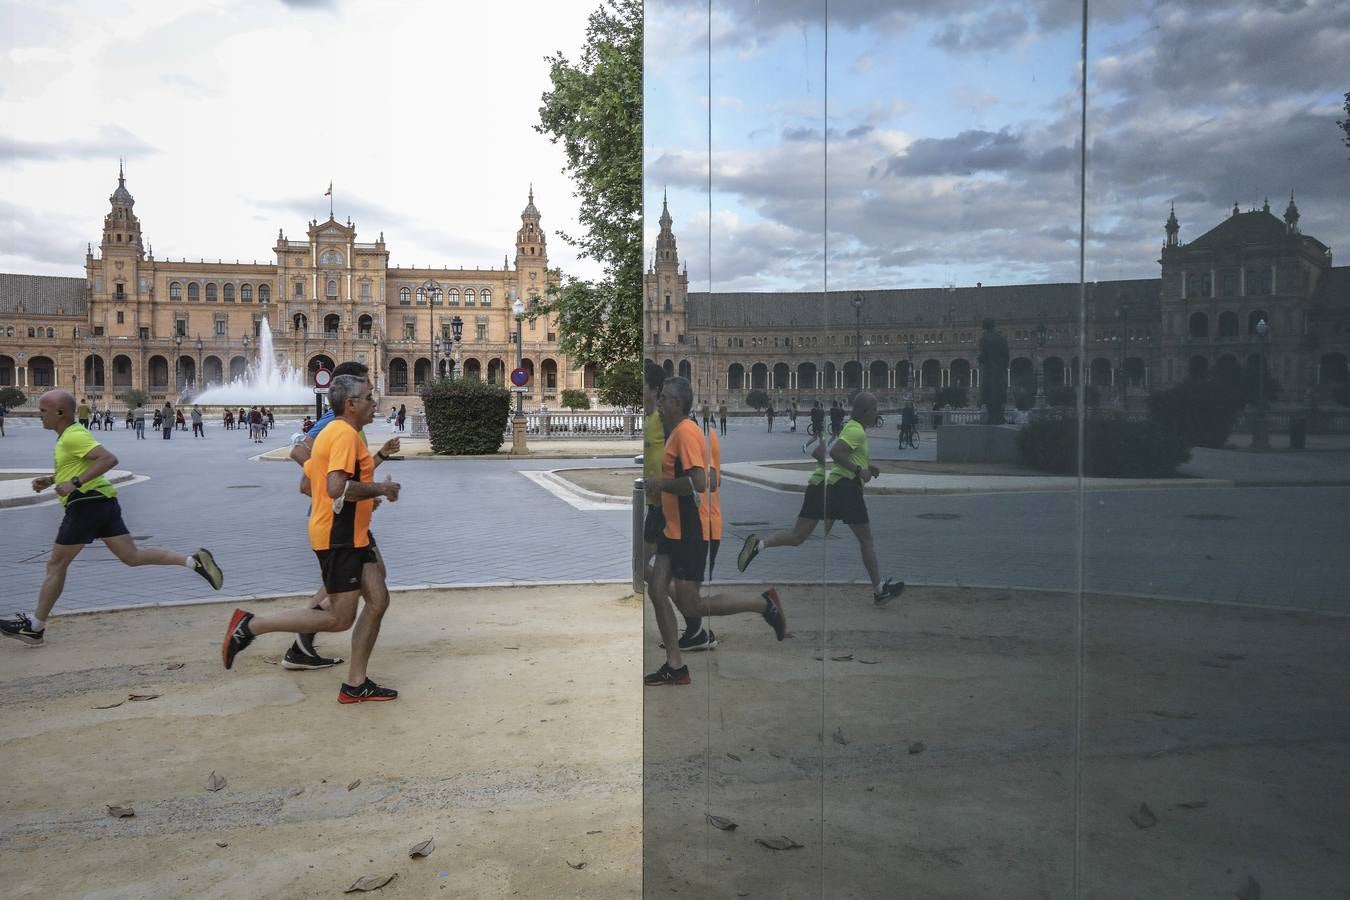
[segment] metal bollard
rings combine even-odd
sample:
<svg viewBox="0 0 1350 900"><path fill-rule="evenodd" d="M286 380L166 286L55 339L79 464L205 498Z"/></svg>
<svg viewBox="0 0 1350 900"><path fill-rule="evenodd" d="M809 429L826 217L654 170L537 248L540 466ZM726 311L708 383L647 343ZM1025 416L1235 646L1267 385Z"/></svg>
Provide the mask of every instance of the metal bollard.
<svg viewBox="0 0 1350 900"><path fill-rule="evenodd" d="M634 594L642 594L645 580L645 566L643 532L644 528L644 512L645 504L643 478L634 479L632 506L633 576L632 586Z"/></svg>

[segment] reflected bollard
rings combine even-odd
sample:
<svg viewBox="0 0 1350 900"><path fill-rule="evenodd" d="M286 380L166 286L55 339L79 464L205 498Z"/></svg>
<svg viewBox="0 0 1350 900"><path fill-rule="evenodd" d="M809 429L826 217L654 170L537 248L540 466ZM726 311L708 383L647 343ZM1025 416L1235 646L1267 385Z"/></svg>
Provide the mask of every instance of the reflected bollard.
<svg viewBox="0 0 1350 900"><path fill-rule="evenodd" d="M632 505L632 543L633 573L632 586L634 594L642 594L644 585L644 544L643 539L645 498L644 493L644 483L642 478L634 478ZM639 455L634 457L634 462L641 467L644 458Z"/></svg>

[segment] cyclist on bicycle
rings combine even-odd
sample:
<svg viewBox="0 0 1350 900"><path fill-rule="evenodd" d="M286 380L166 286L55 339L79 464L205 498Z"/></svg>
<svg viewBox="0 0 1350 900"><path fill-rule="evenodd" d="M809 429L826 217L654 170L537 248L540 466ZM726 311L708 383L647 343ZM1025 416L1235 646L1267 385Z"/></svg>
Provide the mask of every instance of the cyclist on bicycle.
<svg viewBox="0 0 1350 900"><path fill-rule="evenodd" d="M907 445L913 448L917 448L915 429L917 424L917 414L911 402L907 402L901 413L901 421L899 425L899 445L902 450Z"/></svg>

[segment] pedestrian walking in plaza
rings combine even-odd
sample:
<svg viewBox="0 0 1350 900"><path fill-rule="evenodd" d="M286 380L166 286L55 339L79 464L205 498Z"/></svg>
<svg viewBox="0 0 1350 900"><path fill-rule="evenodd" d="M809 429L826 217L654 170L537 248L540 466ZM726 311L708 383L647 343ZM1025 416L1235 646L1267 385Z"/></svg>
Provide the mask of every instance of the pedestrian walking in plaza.
<svg viewBox="0 0 1350 900"><path fill-rule="evenodd" d="M718 409L718 413L721 435L725 436L727 432L727 417L728 411L726 402L724 400L719 402Z"/></svg>
<svg viewBox="0 0 1350 900"><path fill-rule="evenodd" d="M797 402L798 401L794 400L790 402L789 410L790 432L796 433L798 411Z"/></svg>
<svg viewBox="0 0 1350 900"><path fill-rule="evenodd" d="M193 433L194 438L199 436L204 438L204 425L203 416L199 406L194 405L191 414Z"/></svg>
<svg viewBox="0 0 1350 900"><path fill-rule="evenodd" d="M404 430L406 415L406 404L400 404L398 411L396 422L396 429L400 432Z"/></svg>
<svg viewBox="0 0 1350 900"><path fill-rule="evenodd" d="M257 635L275 632L317 633L353 630L349 677L338 690L339 703L395 700L398 691L377 685L368 675L367 667L390 596L369 542L369 523L376 498L397 502L401 487L391 479L378 484L373 481L374 461L359 433L374 418L376 402L369 382L354 375L334 376L328 395L336 417L316 440L306 470L313 491L309 528L310 541L317 558L329 601L327 609L305 608L261 617L237 608L231 618L222 647L223 666L230 670L238 653L248 647ZM364 597L365 604L357 615L358 602Z"/></svg>
<svg viewBox="0 0 1350 900"><path fill-rule="evenodd" d="M709 431L710 425L712 420L710 404L705 399L701 405L702 429L706 435Z"/></svg>
<svg viewBox="0 0 1350 900"><path fill-rule="evenodd" d="M275 420L274 413L271 407L265 408L266 429L270 430L275 427Z"/></svg>
<svg viewBox="0 0 1350 900"><path fill-rule="evenodd" d="M645 481L645 490L660 495L665 523L659 542L650 594L667 658L660 668L643 679L650 686L690 684L688 668L683 663L671 601L688 618L759 613L770 626L780 642L786 634L786 620L777 592L771 588L755 598L721 594L700 598L699 591L712 551L715 562L715 541L720 533L720 504L715 503L710 493L719 476L719 461L709 451L695 421L690 417L693 403L692 388L687 379L676 377L665 380L658 406L668 432L663 456L661 477Z"/></svg>
<svg viewBox="0 0 1350 900"><path fill-rule="evenodd" d="M131 414L132 418L134 432L138 440L145 440L146 411L143 404L138 404Z"/></svg>
<svg viewBox="0 0 1350 900"><path fill-rule="evenodd" d="M246 411L243 407L239 407L238 414L236 420L236 427L242 431L248 431L249 420Z"/></svg>
<svg viewBox="0 0 1350 900"><path fill-rule="evenodd" d="M766 411L767 425L767 432L772 433L775 415L775 410L771 401Z"/></svg>
<svg viewBox="0 0 1350 900"><path fill-rule="evenodd" d="M883 606L903 591L905 583L888 578L883 582L880 577L869 519L863 496L863 485L879 473L870 462L866 428L876 423L878 403L874 394L862 392L854 396L853 416L842 429L839 437L826 452L824 439L815 450L817 465L808 482L806 493L793 530L775 533L761 539L754 533L748 535L738 556L737 565L739 571L744 572L752 560L766 548L781 546L798 546L806 540L823 519L828 533L836 519L850 527L858 541L863 563L873 587L873 602ZM825 473L826 461L833 463L827 479Z"/></svg>
<svg viewBox="0 0 1350 900"><path fill-rule="evenodd" d="M175 423L175 414L170 402L166 401L161 412L161 426L164 440L170 440L173 427Z"/></svg>
<svg viewBox="0 0 1350 900"><path fill-rule="evenodd" d="M262 443L262 423L263 421L261 413L257 406L253 406L248 413L248 418L250 434L250 439L255 443Z"/></svg>
<svg viewBox="0 0 1350 900"><path fill-rule="evenodd" d="M4 425L4 420L8 410L4 403L0 403L0 437L5 436Z"/></svg>
<svg viewBox="0 0 1350 900"><path fill-rule="evenodd" d="M204 578L217 591L223 585L223 575L209 551L201 548L191 555L158 548L138 548L124 522L114 486L104 475L118 464L117 458L94 439L88 429L74 421L76 406L74 397L68 391L47 391L39 400L38 414L44 428L57 433L54 474L33 479L31 488L38 493L53 485L65 512L46 565L46 573L32 614L20 613L11 620L0 622L0 633L33 646L44 644L47 620L64 587L67 570L84 546L100 539L125 566L183 566Z"/></svg>
<svg viewBox="0 0 1350 900"><path fill-rule="evenodd" d="M77 406L76 415L78 423L85 428L88 429L90 425L90 418L91 414L90 407L85 400L81 400Z"/></svg>

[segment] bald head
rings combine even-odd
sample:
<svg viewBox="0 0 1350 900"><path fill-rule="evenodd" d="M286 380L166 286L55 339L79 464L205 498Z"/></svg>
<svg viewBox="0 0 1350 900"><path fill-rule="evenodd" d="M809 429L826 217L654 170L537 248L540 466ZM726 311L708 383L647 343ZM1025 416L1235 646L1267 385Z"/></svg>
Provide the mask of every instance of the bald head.
<svg viewBox="0 0 1350 900"><path fill-rule="evenodd" d="M865 413L875 413L878 406L878 401L875 394L868 392L860 392L853 398L852 409L852 414L855 419L861 419Z"/></svg>
<svg viewBox="0 0 1350 900"><path fill-rule="evenodd" d="M59 410L72 417L76 409L76 400L70 392L60 389L56 389L44 393L39 400L39 406L47 406L54 410Z"/></svg>

